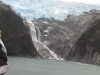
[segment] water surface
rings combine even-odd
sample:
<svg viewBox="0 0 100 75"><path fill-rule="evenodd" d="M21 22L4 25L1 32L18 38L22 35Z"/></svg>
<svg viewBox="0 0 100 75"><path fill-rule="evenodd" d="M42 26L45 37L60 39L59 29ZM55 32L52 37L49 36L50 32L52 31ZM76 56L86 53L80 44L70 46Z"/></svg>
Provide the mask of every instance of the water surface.
<svg viewBox="0 0 100 75"><path fill-rule="evenodd" d="M35 59L25 58L13 57L9 57L9 67L10 65L8 72L7 71L6 75L100 75L100 66L91 65L87 64L75 63L77 62L62 61L49 60Z"/></svg>

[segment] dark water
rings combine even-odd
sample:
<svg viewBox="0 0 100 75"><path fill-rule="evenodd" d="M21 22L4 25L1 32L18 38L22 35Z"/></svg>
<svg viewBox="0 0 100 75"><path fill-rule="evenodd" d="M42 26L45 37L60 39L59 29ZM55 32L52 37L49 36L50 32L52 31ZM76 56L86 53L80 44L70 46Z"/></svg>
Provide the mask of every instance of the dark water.
<svg viewBox="0 0 100 75"><path fill-rule="evenodd" d="M10 65L8 72L7 71L6 75L100 75L100 66L91 65L78 63L65 61L61 61L49 60L33 59L27 58L11 57L9 57L9 67Z"/></svg>

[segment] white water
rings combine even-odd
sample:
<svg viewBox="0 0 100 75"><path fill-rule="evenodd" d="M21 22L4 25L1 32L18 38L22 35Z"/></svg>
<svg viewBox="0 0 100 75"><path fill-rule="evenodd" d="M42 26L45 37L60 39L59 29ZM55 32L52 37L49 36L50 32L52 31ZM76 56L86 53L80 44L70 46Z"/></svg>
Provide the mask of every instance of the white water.
<svg viewBox="0 0 100 75"><path fill-rule="evenodd" d="M73 14L78 15L82 13L84 12L82 11L88 11L92 9L100 9L100 6L92 5L83 4L79 3L78 4L76 3L61 2L57 1L59 2L52 0L25 0L27 1L23 0L1 0L5 3L10 5L16 12L21 14L21 16L31 18L35 18L35 19L43 17L49 18L53 18L52 17L59 20L64 20L67 16L69 14ZM60 57L58 56L46 46L49 42L47 40L42 43L41 40L41 34L39 28L33 24L31 19L26 19L26 21L27 21L31 31L30 32L33 42L37 50L40 54L41 55L45 57L43 58L47 58L60 60L62 58L58 58ZM46 37L47 37L50 30L49 31L50 27L49 27L45 30L43 31L48 34L44 35ZM37 29L38 34L37 36L36 30ZM73 42L74 41L70 42L73 43ZM43 22L46 23L48 22ZM82 23L81 25L83 25Z"/></svg>
<svg viewBox="0 0 100 75"><path fill-rule="evenodd" d="M40 38L41 33L40 33L39 28L37 26L34 25L34 23L32 22L32 19L27 18L26 20L30 28L30 34L31 34L32 40L39 54L42 55L45 58L46 58L45 55L48 56L48 59L57 59L57 60L63 60L62 58L57 56L54 52L50 50L47 46L41 42L41 40L40 40L41 38ZM42 50L46 49L45 50L48 50L49 51L49 53L46 53L47 51L44 52ZM36 34L36 26L38 30L38 34ZM48 29L46 31L50 31ZM37 37L37 35L39 36ZM43 54L45 54L43 55ZM48 55L48 54L50 54ZM50 56L49 55L50 55ZM52 56L52 57L51 57Z"/></svg>

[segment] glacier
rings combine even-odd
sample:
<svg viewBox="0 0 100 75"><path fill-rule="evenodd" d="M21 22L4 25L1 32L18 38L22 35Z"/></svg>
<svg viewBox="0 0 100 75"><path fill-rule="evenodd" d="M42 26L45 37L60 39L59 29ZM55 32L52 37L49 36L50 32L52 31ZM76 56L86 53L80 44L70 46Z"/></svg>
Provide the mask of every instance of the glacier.
<svg viewBox="0 0 100 75"><path fill-rule="evenodd" d="M88 12L92 9L100 9L100 6L98 5L93 5L81 3L63 2L55 0L21 0L2 0L2 2L6 4L11 6L13 10L21 15L25 20L25 21L30 28L30 34L32 38L33 43L37 50L40 55L44 57L43 58L53 59L62 60L69 51L68 47L69 48L71 48L75 42L82 34L83 33L89 28L87 24L85 24L93 18L91 15L87 16L87 14L82 15L80 14ZM67 23L71 22L68 20L70 20L74 21L69 24ZM69 18L67 20L67 18L69 14ZM76 17L80 15L82 16L78 17ZM60 51L63 50L64 50L65 47L65 51ZM60 44L57 46L55 45ZM87 19L90 18L90 20ZM67 43L65 42L66 40L67 42ZM78 21L79 19L79 23ZM50 48L51 46L51 50ZM71 15L73 16L70 16ZM86 17L88 18L85 18ZM59 54L56 54L57 53Z"/></svg>
<svg viewBox="0 0 100 75"><path fill-rule="evenodd" d="M52 17L57 20L63 20L67 18L67 15L71 14L78 15L82 14L83 12L87 12L92 9L100 9L100 6L98 5L94 5L81 3L65 2L54 0L2 0L3 2L11 6L16 12L21 14L21 16L26 17L33 18L37 18L35 19L43 17L48 18L52 18Z"/></svg>

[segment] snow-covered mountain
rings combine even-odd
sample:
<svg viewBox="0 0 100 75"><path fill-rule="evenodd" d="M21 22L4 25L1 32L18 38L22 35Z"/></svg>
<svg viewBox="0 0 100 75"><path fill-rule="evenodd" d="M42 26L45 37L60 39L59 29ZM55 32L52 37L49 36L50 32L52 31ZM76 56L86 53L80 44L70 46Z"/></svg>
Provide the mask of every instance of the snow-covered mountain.
<svg viewBox="0 0 100 75"><path fill-rule="evenodd" d="M83 13L84 11L86 12L92 9L100 9L100 6L98 5L92 5L81 3L77 3L65 2L57 0L2 0L3 2L11 6L12 6L13 9L18 13L19 13L24 17L37 18L35 19L43 17L48 18L52 18L52 17L58 20L64 20L67 16L69 14L79 15Z"/></svg>
<svg viewBox="0 0 100 75"><path fill-rule="evenodd" d="M100 37L100 27L99 29L100 21L100 10L95 10L96 9L100 9L100 6L98 5L92 5L80 3L74 3L64 2L60 0L2 0L3 2L11 6L17 13L21 14L23 21L23 23L27 25L29 28L29 35L31 36L32 42L34 45L38 53L44 58L52 59L63 60L63 59L84 62L95 63L100 63L99 59L100 57L99 45ZM94 25L97 28L90 31L89 32L86 36L86 38L82 40L79 38L85 38L81 36L87 32L87 31L93 27ZM90 37L92 36L88 36L88 35L93 34L93 30L95 31L97 35L94 37L87 39L87 36ZM20 24L15 20L15 24L10 24L13 25L18 24L19 29L20 28ZM9 21L7 16L7 19L5 18L8 22ZM96 44L95 44L95 40L97 41ZM94 45L90 45L93 44L93 41L95 45ZM73 14L74 15L69 15L69 14ZM96 47L97 45L99 47ZM15 26L14 28L16 29ZM95 48L95 53L94 51ZM92 10L93 8L94 10ZM6 28L5 26L4 28ZM94 47L92 46L96 46ZM22 20L21 21L22 23ZM24 46L23 47L24 49ZM89 60L91 61L88 61Z"/></svg>

